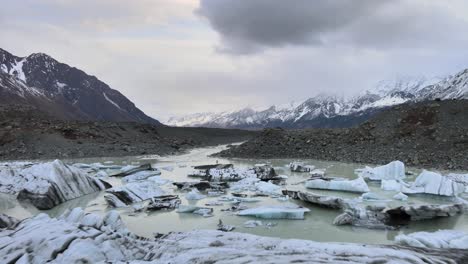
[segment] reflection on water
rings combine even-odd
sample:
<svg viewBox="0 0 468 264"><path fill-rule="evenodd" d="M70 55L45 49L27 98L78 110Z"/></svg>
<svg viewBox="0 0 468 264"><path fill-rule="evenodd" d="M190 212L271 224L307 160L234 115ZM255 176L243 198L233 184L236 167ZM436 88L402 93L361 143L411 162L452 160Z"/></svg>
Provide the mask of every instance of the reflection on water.
<svg viewBox="0 0 468 264"><path fill-rule="evenodd" d="M454 217L415 222L397 231L376 230L347 226L335 226L331 223L340 211L317 207L300 201L291 201L284 202L271 198L266 197L255 203L246 203L249 207L295 203L311 209L304 220L262 220L263 224L272 223L273 227L269 228L265 227L247 228L243 227L243 223L254 218L237 216L233 213L220 210L229 207L230 203L224 202L224 206L214 206L214 217L207 218L191 214L180 214L173 211L134 213L131 207L118 210L129 229L140 235L151 236L155 233L166 233L172 231L187 231L195 229L216 229L219 218L226 224L237 226L235 231L275 237L308 239L318 241L356 242L361 243L389 243L399 234L420 231L436 231L440 229L454 229L468 231L468 215L463 215ZM154 156L82 159L68 160L67 162L80 162L85 163L106 162L118 165L151 163L155 167L162 167L173 166L173 171L162 170L162 177L174 181L196 181L186 176L191 169L191 166L216 163L232 163L237 167L249 167L257 163L269 162L281 174L289 176L285 188L293 190L306 190L301 182L308 178L308 173L291 173L286 166L292 160L288 159L259 160L249 159L225 159L206 157L211 154L220 151L221 147L214 147L194 150L184 155L165 157ZM69 208L82 207L88 212L103 214L110 210L104 199L104 192L89 195L67 202L47 211L40 211L27 204L17 202L14 196L8 195L0 195L0 212L20 218L24 218L43 212L55 217L61 214ZM395 192L381 191L379 183L369 183L370 190L382 197L389 199L387 203L391 206L406 204L434 203L439 204L449 203L453 200L448 198L425 195L411 196L407 202L391 200ZM327 169L327 175L351 178L355 178L354 169L363 167L363 165L311 160L305 160L306 163ZM182 204L187 204L203 206L208 202L219 200L216 196L197 201L186 201L183 194L170 184L162 187L167 191L178 194L182 200ZM338 196L345 198L358 198L360 194L320 190L312 190L316 193ZM107 180L114 186L122 184L119 179L112 178ZM410 170L419 173L418 169L410 168ZM413 176L408 180L414 180Z"/></svg>

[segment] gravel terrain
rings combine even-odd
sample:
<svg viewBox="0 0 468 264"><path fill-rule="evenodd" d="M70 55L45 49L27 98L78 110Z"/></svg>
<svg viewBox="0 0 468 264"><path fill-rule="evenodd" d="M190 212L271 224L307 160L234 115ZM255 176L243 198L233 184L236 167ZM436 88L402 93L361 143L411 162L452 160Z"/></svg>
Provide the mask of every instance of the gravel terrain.
<svg viewBox="0 0 468 264"><path fill-rule="evenodd" d="M382 112L370 120L355 128L331 129L308 129L298 130L266 129L249 141L239 146L231 148L216 155L223 157L256 158L305 158L363 163L381 164L400 159L408 165L429 168L468 170L468 100L455 100L437 101L400 105Z"/></svg>
<svg viewBox="0 0 468 264"><path fill-rule="evenodd" d="M155 154L161 155L178 153L196 147L215 145L244 141L252 137L256 133L251 131L203 128L178 128L138 123L97 122L56 120L32 107L21 105L0 105L0 160L92 157L107 157Z"/></svg>

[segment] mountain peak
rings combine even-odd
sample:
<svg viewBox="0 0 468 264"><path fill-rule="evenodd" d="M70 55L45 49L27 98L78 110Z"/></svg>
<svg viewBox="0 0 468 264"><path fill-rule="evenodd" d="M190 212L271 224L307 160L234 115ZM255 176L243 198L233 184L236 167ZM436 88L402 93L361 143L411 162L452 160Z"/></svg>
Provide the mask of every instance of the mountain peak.
<svg viewBox="0 0 468 264"><path fill-rule="evenodd" d="M272 107L250 113L245 111L233 111L225 113L205 113L203 118L196 118L184 117L183 126L204 126L211 127L259 129L269 127L303 128L310 127L339 127L357 125L382 109L407 102L415 102L438 99L468 99L468 69L447 78L405 77L388 81L379 82L375 88L366 91L354 97L347 99L339 96L322 93L308 99L299 104L295 104L285 107ZM177 119L171 119L169 125L180 125Z"/></svg>
<svg viewBox="0 0 468 264"><path fill-rule="evenodd" d="M87 74L83 71L60 62L45 53L34 53L26 57L17 57L2 49L0 49L0 72L6 81L0 83L0 103L10 104L12 103L32 105L58 118L65 119L97 120L112 121L128 121L161 124L145 114L123 95L95 77Z"/></svg>

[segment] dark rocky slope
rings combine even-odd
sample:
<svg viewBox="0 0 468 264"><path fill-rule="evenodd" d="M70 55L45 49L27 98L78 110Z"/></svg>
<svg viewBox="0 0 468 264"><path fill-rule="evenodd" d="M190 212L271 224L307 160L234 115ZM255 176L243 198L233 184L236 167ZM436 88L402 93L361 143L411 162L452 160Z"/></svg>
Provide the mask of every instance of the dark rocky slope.
<svg viewBox="0 0 468 264"><path fill-rule="evenodd" d="M0 48L0 104L19 104L32 106L45 112L54 117L66 120L119 121L159 124L158 121L148 116L139 109L128 99L118 91L111 88L105 83L81 70L58 61L46 54L40 53L35 53L25 57L17 57Z"/></svg>
<svg viewBox="0 0 468 264"><path fill-rule="evenodd" d="M409 165L451 169L468 169L468 100L449 100L445 101L432 101L400 105L382 112L370 120L355 128L333 129L312 129L296 130L268 129L264 130L253 139L237 147L229 149L217 155L224 157L261 158L306 158L365 163L385 163L395 160L400 160Z"/></svg>
<svg viewBox="0 0 468 264"><path fill-rule="evenodd" d="M83 157L104 157L155 154L163 155L175 153L196 147L244 141L253 136L254 132L249 131L237 130L202 128L176 128L133 122L110 122L70 121L58 120L53 118L33 107L21 105L0 105L0 159L27 159L50 158Z"/></svg>

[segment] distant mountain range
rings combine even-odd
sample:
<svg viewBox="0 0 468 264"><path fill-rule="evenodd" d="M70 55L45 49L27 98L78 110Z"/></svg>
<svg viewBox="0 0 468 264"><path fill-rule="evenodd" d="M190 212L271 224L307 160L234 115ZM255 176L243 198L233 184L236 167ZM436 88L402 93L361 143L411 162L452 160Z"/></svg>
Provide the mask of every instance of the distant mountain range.
<svg viewBox="0 0 468 264"><path fill-rule="evenodd" d="M270 127L299 128L318 127L347 127L356 125L368 119L383 109L407 102L416 102L439 99L443 100L454 99L468 99L468 69L455 75L440 79L429 80L424 78L403 78L397 81L387 81L379 83L375 88L348 99L327 95L319 95L308 99L299 104L292 104L285 107L272 106L264 110L257 111L250 108L246 108L236 111L213 113L198 113L169 119L166 124L173 126L232 128L253 129L260 129Z"/></svg>
<svg viewBox="0 0 468 264"><path fill-rule="evenodd" d="M16 104L33 106L57 118L73 120L120 121L127 121L156 124L160 124L158 121L148 116L139 109L128 99L123 95L95 77L91 76L80 70L58 61L44 53L35 53L25 57L17 57L0 48L0 104Z"/></svg>

